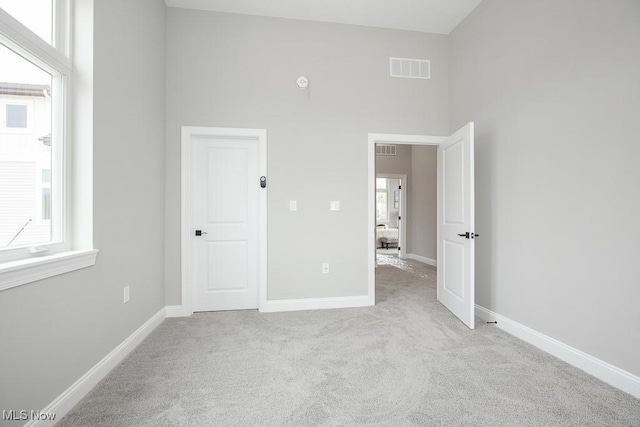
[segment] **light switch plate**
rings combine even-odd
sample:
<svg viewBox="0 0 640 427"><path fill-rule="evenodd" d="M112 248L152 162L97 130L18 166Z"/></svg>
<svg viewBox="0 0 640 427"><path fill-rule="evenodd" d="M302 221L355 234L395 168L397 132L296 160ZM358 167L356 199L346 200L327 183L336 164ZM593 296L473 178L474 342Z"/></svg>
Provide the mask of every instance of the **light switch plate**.
<svg viewBox="0 0 640 427"><path fill-rule="evenodd" d="M340 209L340 201L331 201L330 204L330 210L333 211L339 211Z"/></svg>

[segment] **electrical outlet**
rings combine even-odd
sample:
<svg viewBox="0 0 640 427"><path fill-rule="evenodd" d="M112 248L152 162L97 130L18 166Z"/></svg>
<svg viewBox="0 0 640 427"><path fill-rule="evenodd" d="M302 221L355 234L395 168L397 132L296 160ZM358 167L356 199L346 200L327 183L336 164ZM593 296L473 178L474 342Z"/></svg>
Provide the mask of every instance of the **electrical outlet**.
<svg viewBox="0 0 640 427"><path fill-rule="evenodd" d="M333 211L339 211L340 209L340 201L330 201L330 210Z"/></svg>
<svg viewBox="0 0 640 427"><path fill-rule="evenodd" d="M128 303L130 299L130 288L131 287L127 286L125 287L124 288L124 294L123 301L124 303Z"/></svg>
<svg viewBox="0 0 640 427"><path fill-rule="evenodd" d="M322 273L325 274L329 274L330 270L329 267L329 263L323 263L322 266Z"/></svg>
<svg viewBox="0 0 640 427"><path fill-rule="evenodd" d="M293 200L291 200L290 203L290 211L297 211L297 201Z"/></svg>

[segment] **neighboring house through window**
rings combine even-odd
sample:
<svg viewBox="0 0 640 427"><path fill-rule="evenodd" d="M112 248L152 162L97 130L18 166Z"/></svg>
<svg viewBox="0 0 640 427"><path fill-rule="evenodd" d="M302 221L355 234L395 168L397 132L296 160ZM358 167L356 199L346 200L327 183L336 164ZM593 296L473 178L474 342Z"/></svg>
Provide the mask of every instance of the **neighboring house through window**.
<svg viewBox="0 0 640 427"><path fill-rule="evenodd" d="M6 128L27 128L27 105L6 104Z"/></svg>

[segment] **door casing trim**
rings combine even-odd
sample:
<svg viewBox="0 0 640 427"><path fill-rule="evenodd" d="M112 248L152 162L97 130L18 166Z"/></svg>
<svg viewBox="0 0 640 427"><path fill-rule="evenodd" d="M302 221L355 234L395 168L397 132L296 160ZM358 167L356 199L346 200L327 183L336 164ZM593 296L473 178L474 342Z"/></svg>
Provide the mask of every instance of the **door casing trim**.
<svg viewBox="0 0 640 427"><path fill-rule="evenodd" d="M378 143L384 144L437 146L448 138L447 137L418 135L388 134L368 133L368 175L367 179L368 187L368 211L367 215L368 219L367 245L368 249L368 296L370 305L375 305L375 275L376 259L375 236L375 180L376 176L375 159L375 145ZM406 247L406 239L404 244Z"/></svg>
<svg viewBox="0 0 640 427"><path fill-rule="evenodd" d="M235 138L241 140L258 140L259 154L259 176L267 176L267 129L230 128L189 126L181 126L181 248L180 252L181 260L181 302L183 315L190 316L193 312L193 270L192 253L193 227L191 223L192 213L191 174L192 170L191 157L191 141L194 136L202 136L212 138ZM267 189L261 189L259 196L258 249L258 308L261 309L266 306L267 293ZM256 185L260 184L256 180Z"/></svg>

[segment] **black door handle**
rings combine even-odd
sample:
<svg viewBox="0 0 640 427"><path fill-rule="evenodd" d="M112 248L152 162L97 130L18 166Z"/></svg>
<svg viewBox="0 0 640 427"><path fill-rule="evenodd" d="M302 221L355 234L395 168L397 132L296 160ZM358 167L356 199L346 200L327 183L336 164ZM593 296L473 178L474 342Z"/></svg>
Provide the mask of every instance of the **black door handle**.
<svg viewBox="0 0 640 427"><path fill-rule="evenodd" d="M468 239L474 239L475 237L479 237L479 234L467 232L463 234L458 234L458 236L467 238Z"/></svg>

